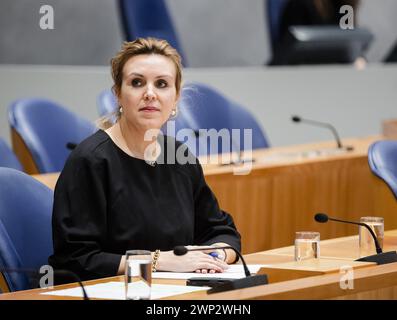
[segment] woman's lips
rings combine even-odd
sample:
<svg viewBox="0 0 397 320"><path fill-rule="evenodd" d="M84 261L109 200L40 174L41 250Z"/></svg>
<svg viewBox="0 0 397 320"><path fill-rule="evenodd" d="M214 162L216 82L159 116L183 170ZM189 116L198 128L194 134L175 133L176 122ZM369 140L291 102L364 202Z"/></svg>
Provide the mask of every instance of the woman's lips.
<svg viewBox="0 0 397 320"><path fill-rule="evenodd" d="M150 112L152 112L161 111L157 108L152 106L149 106L141 108L140 107L139 111Z"/></svg>

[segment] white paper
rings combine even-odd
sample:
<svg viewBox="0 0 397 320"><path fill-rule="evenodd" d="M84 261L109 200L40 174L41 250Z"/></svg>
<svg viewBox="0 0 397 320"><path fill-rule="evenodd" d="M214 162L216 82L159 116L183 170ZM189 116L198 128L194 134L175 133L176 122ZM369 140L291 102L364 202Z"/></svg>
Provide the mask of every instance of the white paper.
<svg viewBox="0 0 397 320"><path fill-rule="evenodd" d="M200 278L219 278L238 279L246 277L244 271L242 264L237 265L230 265L229 268L222 273L209 273L205 274L192 272L185 273L169 272L156 272L152 273L152 278L163 279L179 279ZM249 270L254 275L261 267L265 267L266 265L253 264L251 265L247 265Z"/></svg>
<svg viewBox="0 0 397 320"><path fill-rule="evenodd" d="M212 278L226 278L237 279L245 277L243 266L239 264L237 265L230 265L229 268L222 273L206 274L191 272L187 273L165 272L156 272L152 273L152 278L165 279L187 279L195 277ZM125 287L124 282L110 282L93 285L84 286L89 298L125 300ZM158 284L152 284L151 291L151 299L156 299L187 293L209 289L209 287L197 286L172 285ZM83 297L82 291L80 287L68 289L40 293L46 295L64 296L77 297ZM247 266L252 274L254 274L262 267L266 267L267 265L252 264ZM136 290L141 290L139 281L129 285L134 285Z"/></svg>
<svg viewBox="0 0 397 320"><path fill-rule="evenodd" d="M125 300L125 286L124 282L109 282L100 284L84 286L89 298L120 300ZM205 290L209 290L209 287L205 287L176 285L152 284L151 291L151 299L156 299L163 298L175 295ZM65 296L74 297L83 297L81 286L69 289L59 290L41 293L45 295ZM130 287L135 286L136 291L142 290L139 282L130 284Z"/></svg>

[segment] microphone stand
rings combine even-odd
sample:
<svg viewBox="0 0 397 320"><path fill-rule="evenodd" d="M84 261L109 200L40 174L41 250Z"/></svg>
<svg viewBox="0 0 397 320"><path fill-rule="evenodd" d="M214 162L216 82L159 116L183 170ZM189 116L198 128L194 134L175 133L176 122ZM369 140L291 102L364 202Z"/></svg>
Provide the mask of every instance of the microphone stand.
<svg viewBox="0 0 397 320"><path fill-rule="evenodd" d="M240 146L234 141L233 137L231 137L231 141L232 145L234 148L237 155L237 161L232 160L229 162L224 163L223 161L220 165L220 166L233 165L241 165L245 163L251 163L255 162L255 159L251 158L252 159L243 159L243 150L241 150ZM198 130L194 130L194 135L198 142L198 145L200 145L199 140L201 136L200 131ZM232 155L233 151L234 150L231 150L230 155ZM205 150L208 151L208 150L209 149ZM220 154L217 155L220 156Z"/></svg>
<svg viewBox="0 0 397 320"><path fill-rule="evenodd" d="M74 150L77 146L77 144L72 142L68 142L67 144L66 142L66 148L70 150Z"/></svg>
<svg viewBox="0 0 397 320"><path fill-rule="evenodd" d="M376 236L374 232L370 227L370 226L364 223L358 222L347 221L333 218L329 217L325 214L316 214L314 220L320 223L325 223L329 220L344 223L353 224L365 227L370 233L374 241L377 253L374 255L363 257L355 260L355 261L368 262L374 262L378 264L378 265L392 263L397 262L397 251L383 252L380 246Z"/></svg>
<svg viewBox="0 0 397 320"><path fill-rule="evenodd" d="M235 161L231 160L230 162L226 163L221 162L221 166L228 165L241 165L245 163L251 163L255 162L255 159L251 158L252 159L243 159L243 151L236 143L232 137L231 136L231 141L237 155L237 161ZM231 153L232 155L232 152Z"/></svg>
<svg viewBox="0 0 397 320"><path fill-rule="evenodd" d="M232 249L237 255L241 259L245 274L245 278L237 279L228 281L221 284L213 287L206 292L209 294L216 293L246 288L262 285L268 284L268 280L267 275L251 275L251 274L243 257L238 250L231 246L209 247L205 248L189 249L183 246L179 246L174 248L174 255L183 255L190 251L202 251L220 249Z"/></svg>
<svg viewBox="0 0 397 320"><path fill-rule="evenodd" d="M333 134L337 144L337 148L340 149L345 149L346 151L350 151L354 150L354 146L343 146L341 140L335 127L328 123L326 123L314 120L305 119L298 116L292 116L291 120L294 122L299 123L301 122L316 126L323 127L329 129Z"/></svg>
<svg viewBox="0 0 397 320"><path fill-rule="evenodd" d="M62 275L73 279L78 283L82 290L83 296L83 300L89 300L89 298L86 291L84 286L81 280L75 273L68 270L67 270L57 269L59 270L53 270L54 274L55 275ZM36 282L36 280L41 274L37 271L33 269L23 268L4 268L0 267L0 272L3 273L23 273L32 275L34 281L35 280Z"/></svg>

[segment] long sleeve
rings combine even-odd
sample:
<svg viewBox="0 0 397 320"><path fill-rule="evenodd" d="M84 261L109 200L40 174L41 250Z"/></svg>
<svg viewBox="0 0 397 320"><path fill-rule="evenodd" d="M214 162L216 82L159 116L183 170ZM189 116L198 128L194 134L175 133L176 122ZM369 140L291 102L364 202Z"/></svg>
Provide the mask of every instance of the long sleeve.
<svg viewBox="0 0 397 320"><path fill-rule="evenodd" d="M201 165L197 165L195 165L196 179L194 196L195 206L195 232L194 234L195 244L204 245L208 245L219 242L224 242L234 247L241 252L241 237L236 228L231 215L225 212L220 209L217 200L215 196L205 181L205 180Z"/></svg>
<svg viewBox="0 0 397 320"><path fill-rule="evenodd" d="M71 270L83 279L91 279L116 275L122 255L106 252L107 246L108 223L106 209L108 204L104 184L105 174L102 166L98 163L93 163L84 158L78 157L68 161L55 188L52 227L53 231L54 255L49 258L49 262L54 268Z"/></svg>
<svg viewBox="0 0 397 320"><path fill-rule="evenodd" d="M169 251L178 245L201 244L206 245L218 242L225 242L240 250L240 237L230 216L219 209L216 199L205 182L202 170L200 165L160 164L151 167L143 160L131 157L118 148L105 132L99 131L77 146L67 161L56 186L54 196L53 221L53 233L54 253L49 259L49 263L56 269L67 269L79 275L82 280L86 280L116 275L122 256L127 250L136 249Z"/></svg>

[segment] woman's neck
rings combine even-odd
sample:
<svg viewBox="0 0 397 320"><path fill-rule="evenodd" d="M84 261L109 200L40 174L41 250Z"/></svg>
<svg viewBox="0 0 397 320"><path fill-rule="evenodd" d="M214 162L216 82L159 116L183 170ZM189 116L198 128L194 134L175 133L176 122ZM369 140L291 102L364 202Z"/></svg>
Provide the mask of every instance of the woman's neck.
<svg viewBox="0 0 397 320"><path fill-rule="evenodd" d="M106 131L110 136L115 143L124 151L128 154L133 157L150 161L155 160L158 156L160 151L158 143L154 144L154 142L157 142L157 135L153 137L153 135L151 136L152 140L145 141L145 137L146 131L139 130L131 125L124 119L121 118L117 123Z"/></svg>

